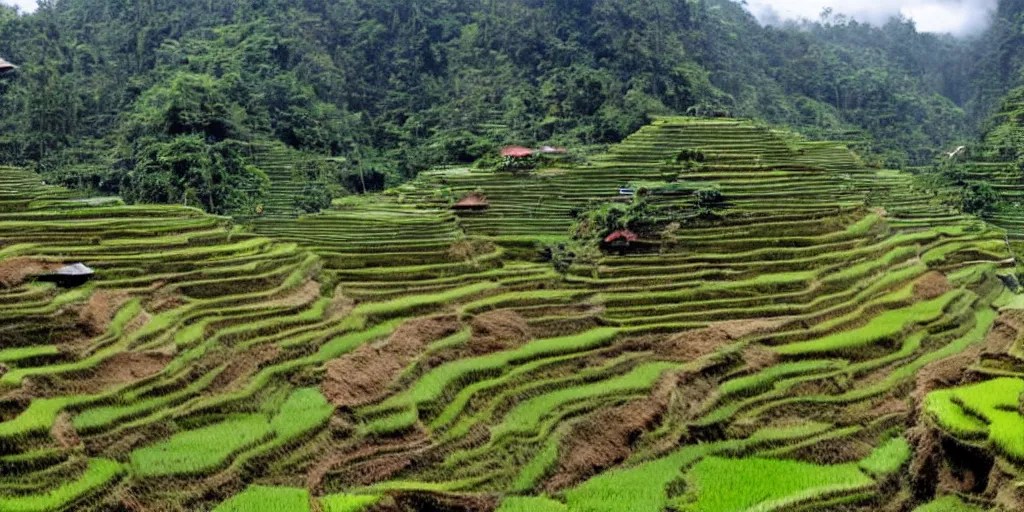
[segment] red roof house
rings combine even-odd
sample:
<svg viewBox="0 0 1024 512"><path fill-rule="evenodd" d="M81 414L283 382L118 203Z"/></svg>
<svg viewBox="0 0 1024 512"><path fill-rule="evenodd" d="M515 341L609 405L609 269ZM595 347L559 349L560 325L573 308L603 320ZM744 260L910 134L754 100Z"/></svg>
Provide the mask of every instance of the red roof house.
<svg viewBox="0 0 1024 512"><path fill-rule="evenodd" d="M603 240L606 244L623 243L627 244L638 241L640 239L636 234L629 230L621 230L613 232Z"/></svg>
<svg viewBox="0 0 1024 512"><path fill-rule="evenodd" d="M481 193L471 193L451 207L454 209L461 210L481 210L486 209L490 206L487 200Z"/></svg>
<svg viewBox="0 0 1024 512"><path fill-rule="evenodd" d="M501 157L524 158L532 156L534 154L534 150L527 148L519 146L512 146L504 148L501 152Z"/></svg>

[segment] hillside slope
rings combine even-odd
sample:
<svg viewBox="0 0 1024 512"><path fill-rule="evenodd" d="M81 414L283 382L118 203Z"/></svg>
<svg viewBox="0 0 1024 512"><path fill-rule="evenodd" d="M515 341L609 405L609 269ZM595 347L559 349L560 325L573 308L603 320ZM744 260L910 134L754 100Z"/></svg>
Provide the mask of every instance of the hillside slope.
<svg viewBox="0 0 1024 512"><path fill-rule="evenodd" d="M813 137L854 142L867 158L889 167L927 163L932 156L972 135L973 123L1004 90L1004 82L992 85L978 63L1002 63L993 41L991 58L979 59L980 43L920 32L905 18L877 27L836 16L785 27L763 27L740 3L729 0L439 1L358 0L293 2L248 0L216 5L206 1L57 0L26 16L0 6L0 55L21 67L0 83L0 164L37 164L50 182L118 194L129 201L197 205L213 213L231 212L241 200L216 186L237 174L252 180L245 165L215 166L238 161L234 143L271 140L311 153L348 157L347 171L373 176L379 187L395 185L437 165L472 163L502 144L551 142L581 148L618 142L645 124L650 115L733 115L794 127Z"/></svg>
<svg viewBox="0 0 1024 512"><path fill-rule="evenodd" d="M1012 345L1020 328L999 274L1013 271L1001 231L945 208L904 173L866 169L843 145L816 143L745 121L660 118L589 164L521 174L457 169L425 174L392 194L340 201L323 215L257 222L253 234L191 208L101 204L40 184L37 176L13 168L0 170L0 340L0 510L261 510L454 510L551 511L772 510L782 507L847 510L904 509L955 491L972 493L982 503L1014 503L1012 465L972 465L979 443L942 441L941 428L967 422L975 434L987 427L957 410L974 402L928 393L940 387L1021 371ZM651 194L646 200L653 211L675 211L675 221L639 233L634 242L559 266L542 260L536 247L569 244L575 215L622 200L621 188L642 181L716 188L723 199L707 214L694 193ZM999 404L980 404L993 426L991 454L1012 463L1018 446L995 431L1020 417L1003 404L1021 391L1010 382L1000 385ZM79 260L98 270L86 287L64 290L30 277ZM470 192L486 196L489 209L451 210L452 204Z"/></svg>

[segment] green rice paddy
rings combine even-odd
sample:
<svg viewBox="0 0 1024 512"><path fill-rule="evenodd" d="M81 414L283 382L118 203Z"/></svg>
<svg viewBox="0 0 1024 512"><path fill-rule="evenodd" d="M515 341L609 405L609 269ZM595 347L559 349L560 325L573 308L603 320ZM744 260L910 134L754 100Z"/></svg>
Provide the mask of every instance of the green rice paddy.
<svg viewBox="0 0 1024 512"><path fill-rule="evenodd" d="M182 207L75 202L75 192L45 185L28 170L0 168L0 404L0 510L367 511L611 512L821 510L1002 510L1014 495L985 488L991 477L1016 490L1024 461L1024 361L1019 343L1024 314L1000 277L1015 271L1006 230L949 210L904 172L871 170L839 144L814 143L746 121L661 118L589 162L553 172L517 175L484 169L438 169L386 194L342 200L318 216L299 216L283 200L272 200L264 217L220 218ZM623 200L618 189L633 181L719 187L725 199L713 220L695 216L687 193L653 194L650 203L682 213L626 250L596 252L557 271L540 247L569 240L575 213L594 204ZM27 270L81 262L97 270L87 286L63 290ZM272 196L288 197L294 187L288 151L268 146L255 155L272 167ZM451 201L477 190L488 196L488 210L451 210ZM682 150L698 150L707 157L698 166L674 163Z"/></svg>

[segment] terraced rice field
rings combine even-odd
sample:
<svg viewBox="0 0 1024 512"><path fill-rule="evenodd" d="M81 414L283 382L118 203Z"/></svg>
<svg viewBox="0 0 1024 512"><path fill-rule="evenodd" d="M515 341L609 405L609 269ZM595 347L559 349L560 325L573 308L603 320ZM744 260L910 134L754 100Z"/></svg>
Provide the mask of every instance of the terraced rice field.
<svg viewBox="0 0 1024 512"><path fill-rule="evenodd" d="M979 510L1016 502L1017 464L1024 461L1024 420L1015 408L1023 388L1017 303L998 277L1015 269L1001 230L948 210L904 174L866 169L841 145L814 143L741 121L659 120L587 165L525 175L473 170L435 171L390 194L342 201L321 215L291 219L279 215L245 227L183 207L98 204L43 185L27 171L0 169L0 510L139 510L296 511L425 510L617 512L787 510ZM575 212L593 202L616 200L623 185L640 179L718 184L727 200L715 222L692 217L642 239L637 252L609 254L561 274L541 258L535 244L566 240ZM83 288L63 289L31 277L75 261L93 266L98 276ZM492 205L485 211L453 212L451 202L478 190ZM700 151L701 163L678 162L682 150ZM654 201L686 207L691 198L664 196Z"/></svg>

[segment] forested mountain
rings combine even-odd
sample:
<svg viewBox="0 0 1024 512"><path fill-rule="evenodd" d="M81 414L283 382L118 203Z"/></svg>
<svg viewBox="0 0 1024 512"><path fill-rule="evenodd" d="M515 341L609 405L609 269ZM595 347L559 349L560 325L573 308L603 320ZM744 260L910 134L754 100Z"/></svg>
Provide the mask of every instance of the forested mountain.
<svg viewBox="0 0 1024 512"><path fill-rule="evenodd" d="M275 140L309 153L346 157L341 174L358 172L371 189L391 185L434 165L473 162L501 144L552 141L576 148L618 141L644 124L651 114L731 115L795 127L812 136L850 141L884 166L922 164L952 144L972 139L986 114L1019 79L1021 1L1003 1L992 30L974 41L917 32L912 21L896 19L880 28L825 13L821 20L774 28L761 26L740 4L727 0L311 0L293 3L280 0L44 0L34 15L0 9L0 55L21 66L15 77L0 82L0 163L36 163L52 180L122 194L127 200L194 203L216 212L228 211L242 198L235 192L265 189L266 177L245 157L249 142Z"/></svg>

